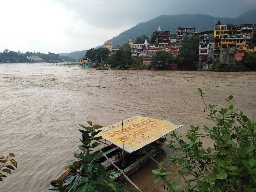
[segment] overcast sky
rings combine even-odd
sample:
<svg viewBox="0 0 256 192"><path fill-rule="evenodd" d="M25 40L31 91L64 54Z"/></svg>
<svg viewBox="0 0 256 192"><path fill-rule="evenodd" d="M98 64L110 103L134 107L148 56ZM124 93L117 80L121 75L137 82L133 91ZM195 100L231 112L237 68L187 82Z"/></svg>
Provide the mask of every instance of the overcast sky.
<svg viewBox="0 0 256 192"><path fill-rule="evenodd" d="M192 14L198 13L221 17L235 17L246 11L256 8L256 0L156 0L64 0L0 0L0 53L6 49L23 52L32 51L46 53L50 52L57 53L63 53L89 49L101 45L106 41L141 22L147 21L161 15L172 15L185 13Z"/></svg>

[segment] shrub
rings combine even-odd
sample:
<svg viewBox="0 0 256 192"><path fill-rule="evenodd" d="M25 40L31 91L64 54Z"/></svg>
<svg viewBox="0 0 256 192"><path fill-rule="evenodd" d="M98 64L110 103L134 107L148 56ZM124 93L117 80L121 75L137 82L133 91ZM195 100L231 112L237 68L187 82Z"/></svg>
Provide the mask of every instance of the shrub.
<svg viewBox="0 0 256 192"><path fill-rule="evenodd" d="M177 151L170 158L174 168L178 170L178 174L185 183L184 185L179 185L176 183L169 180L170 172L166 172L160 163L157 169L152 172L157 175L155 180L156 182L161 179L169 189L171 191L214 191L218 192L227 191L255 191L256 187L256 123L248 118L243 112L238 112L231 103L233 96L229 96L227 100L229 104L228 106L220 109L215 105L209 105L209 116L213 122L211 125L206 125L201 128L198 126L192 126L185 136L181 136L178 132L172 132L170 141L168 144L171 149ZM212 140L213 146L206 148L203 142L204 139ZM200 94L204 102L204 95L203 90L199 89Z"/></svg>
<svg viewBox="0 0 256 192"><path fill-rule="evenodd" d="M129 68L129 69L140 70L148 69L148 66L144 65L143 62L143 58L133 58L132 63L132 64Z"/></svg>
<svg viewBox="0 0 256 192"><path fill-rule="evenodd" d="M245 71L249 70L240 62L236 62L228 64L224 64L219 61L218 61L214 63L212 67L213 71L218 72L232 72Z"/></svg>
<svg viewBox="0 0 256 192"><path fill-rule="evenodd" d="M222 62L218 61L216 62L212 65L212 70L216 72L218 72L222 71L222 68L224 64Z"/></svg>
<svg viewBox="0 0 256 192"><path fill-rule="evenodd" d="M133 191L124 188L120 183L114 182L112 178L108 174L105 168L98 160L102 155L101 151L97 151L93 153L91 153L96 147L100 145L98 141L102 138L96 135L101 131L97 129L103 127L97 124L92 125L92 121L87 121L87 123L92 126L88 127L83 125L80 125L83 129L78 130L82 133L82 139L79 140L83 143L79 146L80 152L73 155L77 158L76 162L69 166L67 166L71 168L74 178L70 184L64 183L60 180L54 180L55 183L57 183L56 188L50 190L57 190L65 192L65 191L69 192L74 191L79 192L77 191L85 192L83 191L90 192L102 192L100 191L109 192L118 192Z"/></svg>
<svg viewBox="0 0 256 192"><path fill-rule="evenodd" d="M14 153L9 153L9 155L5 157L6 156L0 156L0 181L3 181L3 177L7 177L6 173L11 174L12 170L16 170L14 169L17 168L17 163L14 159L15 155Z"/></svg>

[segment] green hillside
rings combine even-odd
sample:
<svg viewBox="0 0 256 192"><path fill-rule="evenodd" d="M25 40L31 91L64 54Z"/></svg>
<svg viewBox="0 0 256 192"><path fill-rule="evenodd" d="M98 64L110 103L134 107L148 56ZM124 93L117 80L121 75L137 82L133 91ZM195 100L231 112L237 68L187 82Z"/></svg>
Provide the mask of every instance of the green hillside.
<svg viewBox="0 0 256 192"><path fill-rule="evenodd" d="M60 53L61 57L62 56L70 57L75 59L75 61L79 61L81 58L85 56L86 50L82 50L84 51L76 51L69 53Z"/></svg>
<svg viewBox="0 0 256 192"><path fill-rule="evenodd" d="M251 24L256 24L256 9L252 10L250 10L244 13L237 17L235 18L237 19L241 19L245 20L246 23Z"/></svg>

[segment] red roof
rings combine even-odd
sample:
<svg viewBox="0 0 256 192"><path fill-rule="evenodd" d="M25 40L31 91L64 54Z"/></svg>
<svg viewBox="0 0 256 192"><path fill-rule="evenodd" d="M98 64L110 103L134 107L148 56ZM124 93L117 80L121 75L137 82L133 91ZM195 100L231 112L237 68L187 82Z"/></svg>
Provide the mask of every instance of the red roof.
<svg viewBox="0 0 256 192"><path fill-rule="evenodd" d="M235 60L237 61L241 61L243 56L244 56L244 53L236 53L235 56Z"/></svg>

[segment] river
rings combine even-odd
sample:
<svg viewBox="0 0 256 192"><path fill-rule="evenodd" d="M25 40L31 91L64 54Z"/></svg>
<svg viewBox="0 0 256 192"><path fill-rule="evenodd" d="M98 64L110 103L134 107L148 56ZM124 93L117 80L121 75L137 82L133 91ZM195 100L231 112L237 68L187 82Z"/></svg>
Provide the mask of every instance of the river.
<svg viewBox="0 0 256 192"><path fill-rule="evenodd" d="M256 73L251 72L233 73L162 71L123 71L84 69L74 66L41 63L39 64L0 64L0 155L6 155L10 152L15 152L18 168L0 183L0 192L32 191L36 192L47 191L50 187L50 181L60 175L68 163L74 159L73 154L78 148L80 135L79 124L85 124L87 119L102 125L113 124L123 119L137 115L144 114L150 117L168 120L176 124L185 125L179 130L183 133L188 129L190 124L201 125L208 123L207 115L204 111L204 105L197 92L198 87L204 88L207 94L206 101L221 104L225 104L224 100L232 93L235 105L252 117L256 114ZM149 174L155 165L151 163L145 166L142 171L135 173L132 177L143 191L157 191L160 185L153 185L154 176ZM158 160L167 160L163 154Z"/></svg>

